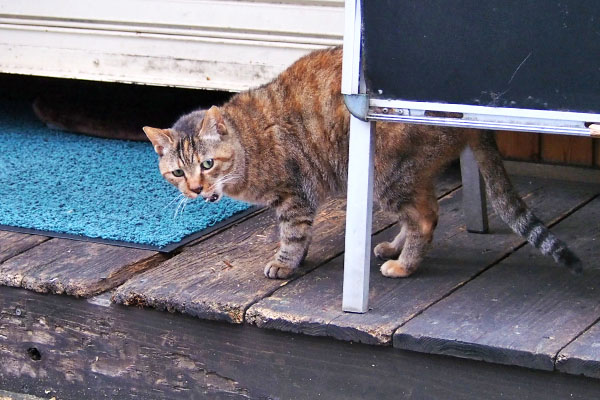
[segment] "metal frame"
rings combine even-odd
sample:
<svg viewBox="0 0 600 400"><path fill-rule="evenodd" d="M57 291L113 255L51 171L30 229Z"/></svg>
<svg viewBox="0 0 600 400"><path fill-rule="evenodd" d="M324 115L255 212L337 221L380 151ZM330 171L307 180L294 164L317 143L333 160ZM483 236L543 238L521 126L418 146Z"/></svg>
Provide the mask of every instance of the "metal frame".
<svg viewBox="0 0 600 400"><path fill-rule="evenodd" d="M362 72L362 14L361 10L362 0L345 0L345 20L342 89L346 104L351 114L346 229L346 245L342 309L351 312L367 312L368 305L370 261L374 147L374 120L471 128L522 131L594 137L600 137L600 114L518 109L394 100L370 99L367 93ZM461 169L463 184L463 206L468 230L472 232L486 232L488 228L484 184L471 150L467 148L461 155Z"/></svg>
<svg viewBox="0 0 600 400"><path fill-rule="evenodd" d="M363 313L368 310L368 302L372 221L372 197L374 150L374 125L352 115L350 123L350 137L347 202L344 275L342 309L345 311ZM361 70L361 48L362 41L361 0L346 0L345 11L345 20L342 91L351 109L364 110L368 105L366 96L359 95Z"/></svg>
<svg viewBox="0 0 600 400"><path fill-rule="evenodd" d="M462 184L463 187L462 194L463 211L468 232L483 233L488 233L488 224L487 205L484 181L480 173L473 152L468 146L462 152L460 156L460 161Z"/></svg>
<svg viewBox="0 0 600 400"><path fill-rule="evenodd" d="M506 130L584 136L594 136L588 125L600 122L600 114L507 108L498 108L482 106L405 101L401 100L392 100L370 99L369 105L365 119L395 122L414 123L471 128ZM425 112L456 114L457 118L427 116Z"/></svg>
<svg viewBox="0 0 600 400"><path fill-rule="evenodd" d="M347 205L344 268L343 297L342 306L344 311L364 313L368 308L369 281L372 225L372 198L374 167L374 122L366 122L351 116L350 127L350 143L349 147L350 159L348 173Z"/></svg>

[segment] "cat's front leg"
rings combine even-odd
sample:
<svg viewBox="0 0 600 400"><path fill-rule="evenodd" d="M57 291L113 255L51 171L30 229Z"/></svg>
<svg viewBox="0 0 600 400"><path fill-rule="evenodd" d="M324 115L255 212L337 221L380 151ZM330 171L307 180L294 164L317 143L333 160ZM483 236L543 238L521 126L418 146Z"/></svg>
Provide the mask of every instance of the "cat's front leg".
<svg viewBox="0 0 600 400"><path fill-rule="evenodd" d="M282 202L276 207L276 211L279 224L280 236L280 246L273 260L268 263L264 269L264 273L268 278L277 279L275 278L284 279L291 276L304 259L307 253L312 234L312 226L315 214L315 208L310 206L308 202L296 197L292 197Z"/></svg>

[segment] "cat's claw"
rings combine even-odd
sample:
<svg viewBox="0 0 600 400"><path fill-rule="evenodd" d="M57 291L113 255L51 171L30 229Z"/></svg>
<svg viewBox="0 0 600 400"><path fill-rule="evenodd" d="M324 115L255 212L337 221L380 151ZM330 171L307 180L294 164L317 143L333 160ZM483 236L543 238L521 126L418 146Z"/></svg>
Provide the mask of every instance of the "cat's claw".
<svg viewBox="0 0 600 400"><path fill-rule="evenodd" d="M265 276L271 279L283 279L287 278L293 274L294 270L293 268L288 267L277 261L270 261L266 266L264 270Z"/></svg>

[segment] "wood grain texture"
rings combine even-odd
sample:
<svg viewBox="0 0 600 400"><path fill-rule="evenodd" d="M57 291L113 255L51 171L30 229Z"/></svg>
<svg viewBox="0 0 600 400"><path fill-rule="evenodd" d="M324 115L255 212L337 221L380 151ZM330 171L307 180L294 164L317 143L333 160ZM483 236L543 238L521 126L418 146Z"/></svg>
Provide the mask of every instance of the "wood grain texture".
<svg viewBox="0 0 600 400"><path fill-rule="evenodd" d="M400 328L394 336L394 347L437 354L442 354L539 369L553 370L558 352L597 320L600 310L600 298L597 291L600 286L600 271L597 264L600 248L597 244L600 239L600 197L595 199L556 225L553 230L558 236L564 239L588 267L583 277L575 277L530 247L524 247Z"/></svg>
<svg viewBox="0 0 600 400"><path fill-rule="evenodd" d="M103 292L119 285L137 273L152 267L164 259L163 255L151 251L127 248L80 241L61 239L50 239L0 264L0 284L10 286L21 287L38 292L64 294L87 297Z"/></svg>
<svg viewBox="0 0 600 400"><path fill-rule="evenodd" d="M161 398L198 398L206 396L231 399L247 399L247 393L233 380L214 372L194 357L198 338L188 340L193 331L188 322L185 330L172 331L172 319L154 320L154 324L145 324L150 316L133 311L125 317L122 312L65 296L46 296L0 287L0 356L3 361L0 365L0 382L14 390L24 390L47 398L51 395L63 399L124 398L156 399ZM201 331L218 335L219 327L212 326ZM8 382L18 380L20 387Z"/></svg>
<svg viewBox="0 0 600 400"><path fill-rule="evenodd" d="M401 351L388 347L370 346L302 335L294 335L243 325L225 324L131 307L101 306L67 296L50 296L0 286L0 385L7 390L33 394L44 398L97 400L102 399L280 399L311 400L320 398L333 400L409 398L413 399L476 400L558 398L583 400L595 398L600 390L600 380L553 372L538 371L461 359ZM32 358L33 348L40 356Z"/></svg>
<svg viewBox="0 0 600 400"><path fill-rule="evenodd" d="M593 161L593 144L591 138L557 135L543 135L541 142L541 157L543 161L578 165L591 166Z"/></svg>
<svg viewBox="0 0 600 400"><path fill-rule="evenodd" d="M185 248L183 252L155 268L137 276L118 288L113 298L115 302L130 305L140 305L180 312L207 319L224 320L235 323L243 322L245 309L250 305L288 283L289 280L270 280L263 275L263 267L276 252L278 245L276 221L273 211L268 211L245 221L234 227L195 246ZM305 261L293 279L303 275L325 261L338 255L343 251L345 207L344 200L336 199L326 204L321 211L314 225L313 241ZM393 221L377 213L374 223L374 229L380 229Z"/></svg>
<svg viewBox="0 0 600 400"><path fill-rule="evenodd" d="M0 390L0 400L42 400L42 398L35 396L28 395L19 393L4 391L5 390Z"/></svg>
<svg viewBox="0 0 600 400"><path fill-rule="evenodd" d="M147 306L170 311L175 311L207 319L223 320L235 323L243 323L245 311L249 306L287 284L290 280L272 280L265 278L262 271L264 266L277 249L277 228L273 212L268 211L238 224L218 235L211 237L195 246L186 247L183 252L157 267L131 279L116 290L112 300L119 304ZM334 199L323 206L314 225L313 240L305 261L293 280L344 252L345 199ZM440 181L437 187L439 193L449 193L461 184L456 170L451 169ZM395 222L394 218L376 211L373 222L373 231L377 232Z"/></svg>
<svg viewBox="0 0 600 400"><path fill-rule="evenodd" d="M596 378L600 378L600 324L596 323L587 331L563 349L558 355L556 361L556 369L562 372L577 375L581 375ZM599 237L596 241L600 241Z"/></svg>
<svg viewBox="0 0 600 400"><path fill-rule="evenodd" d="M536 133L521 132L503 131L498 131L496 134L496 141L499 149L503 157L517 160L532 161L539 161L540 157L540 137L543 135Z"/></svg>
<svg viewBox="0 0 600 400"><path fill-rule="evenodd" d="M36 235L30 235L4 231L0 231L0 263L1 263L49 239L48 237Z"/></svg>
<svg viewBox="0 0 600 400"><path fill-rule="evenodd" d="M343 257L339 257L322 266L301 279L278 290L274 294L251 307L247 313L247 320L261 327L321 336L331 336L338 339L373 344L390 344L394 330L490 265L523 244L524 240L516 235L494 215L490 216L490 234L474 234L466 232L462 215L460 191L440 201L440 221L436 232L432 249L424 261L420 270L409 278L396 280L383 277L378 269L382 262L373 257L371 264L370 311L365 314L342 313L341 309ZM586 201L595 193L581 184L558 186L556 181L532 180L522 177L514 179L516 186L525 196L528 203L543 220L551 221ZM389 229L374 237L373 246L382 240L390 240L397 230Z"/></svg>

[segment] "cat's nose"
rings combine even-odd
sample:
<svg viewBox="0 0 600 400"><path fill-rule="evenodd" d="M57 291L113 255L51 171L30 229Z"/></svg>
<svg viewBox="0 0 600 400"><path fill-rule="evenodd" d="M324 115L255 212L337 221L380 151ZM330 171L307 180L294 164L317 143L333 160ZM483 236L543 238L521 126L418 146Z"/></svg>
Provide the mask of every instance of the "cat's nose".
<svg viewBox="0 0 600 400"><path fill-rule="evenodd" d="M202 192L203 188L203 186L198 186L196 187L190 187L190 190L195 193L198 194L200 194Z"/></svg>

